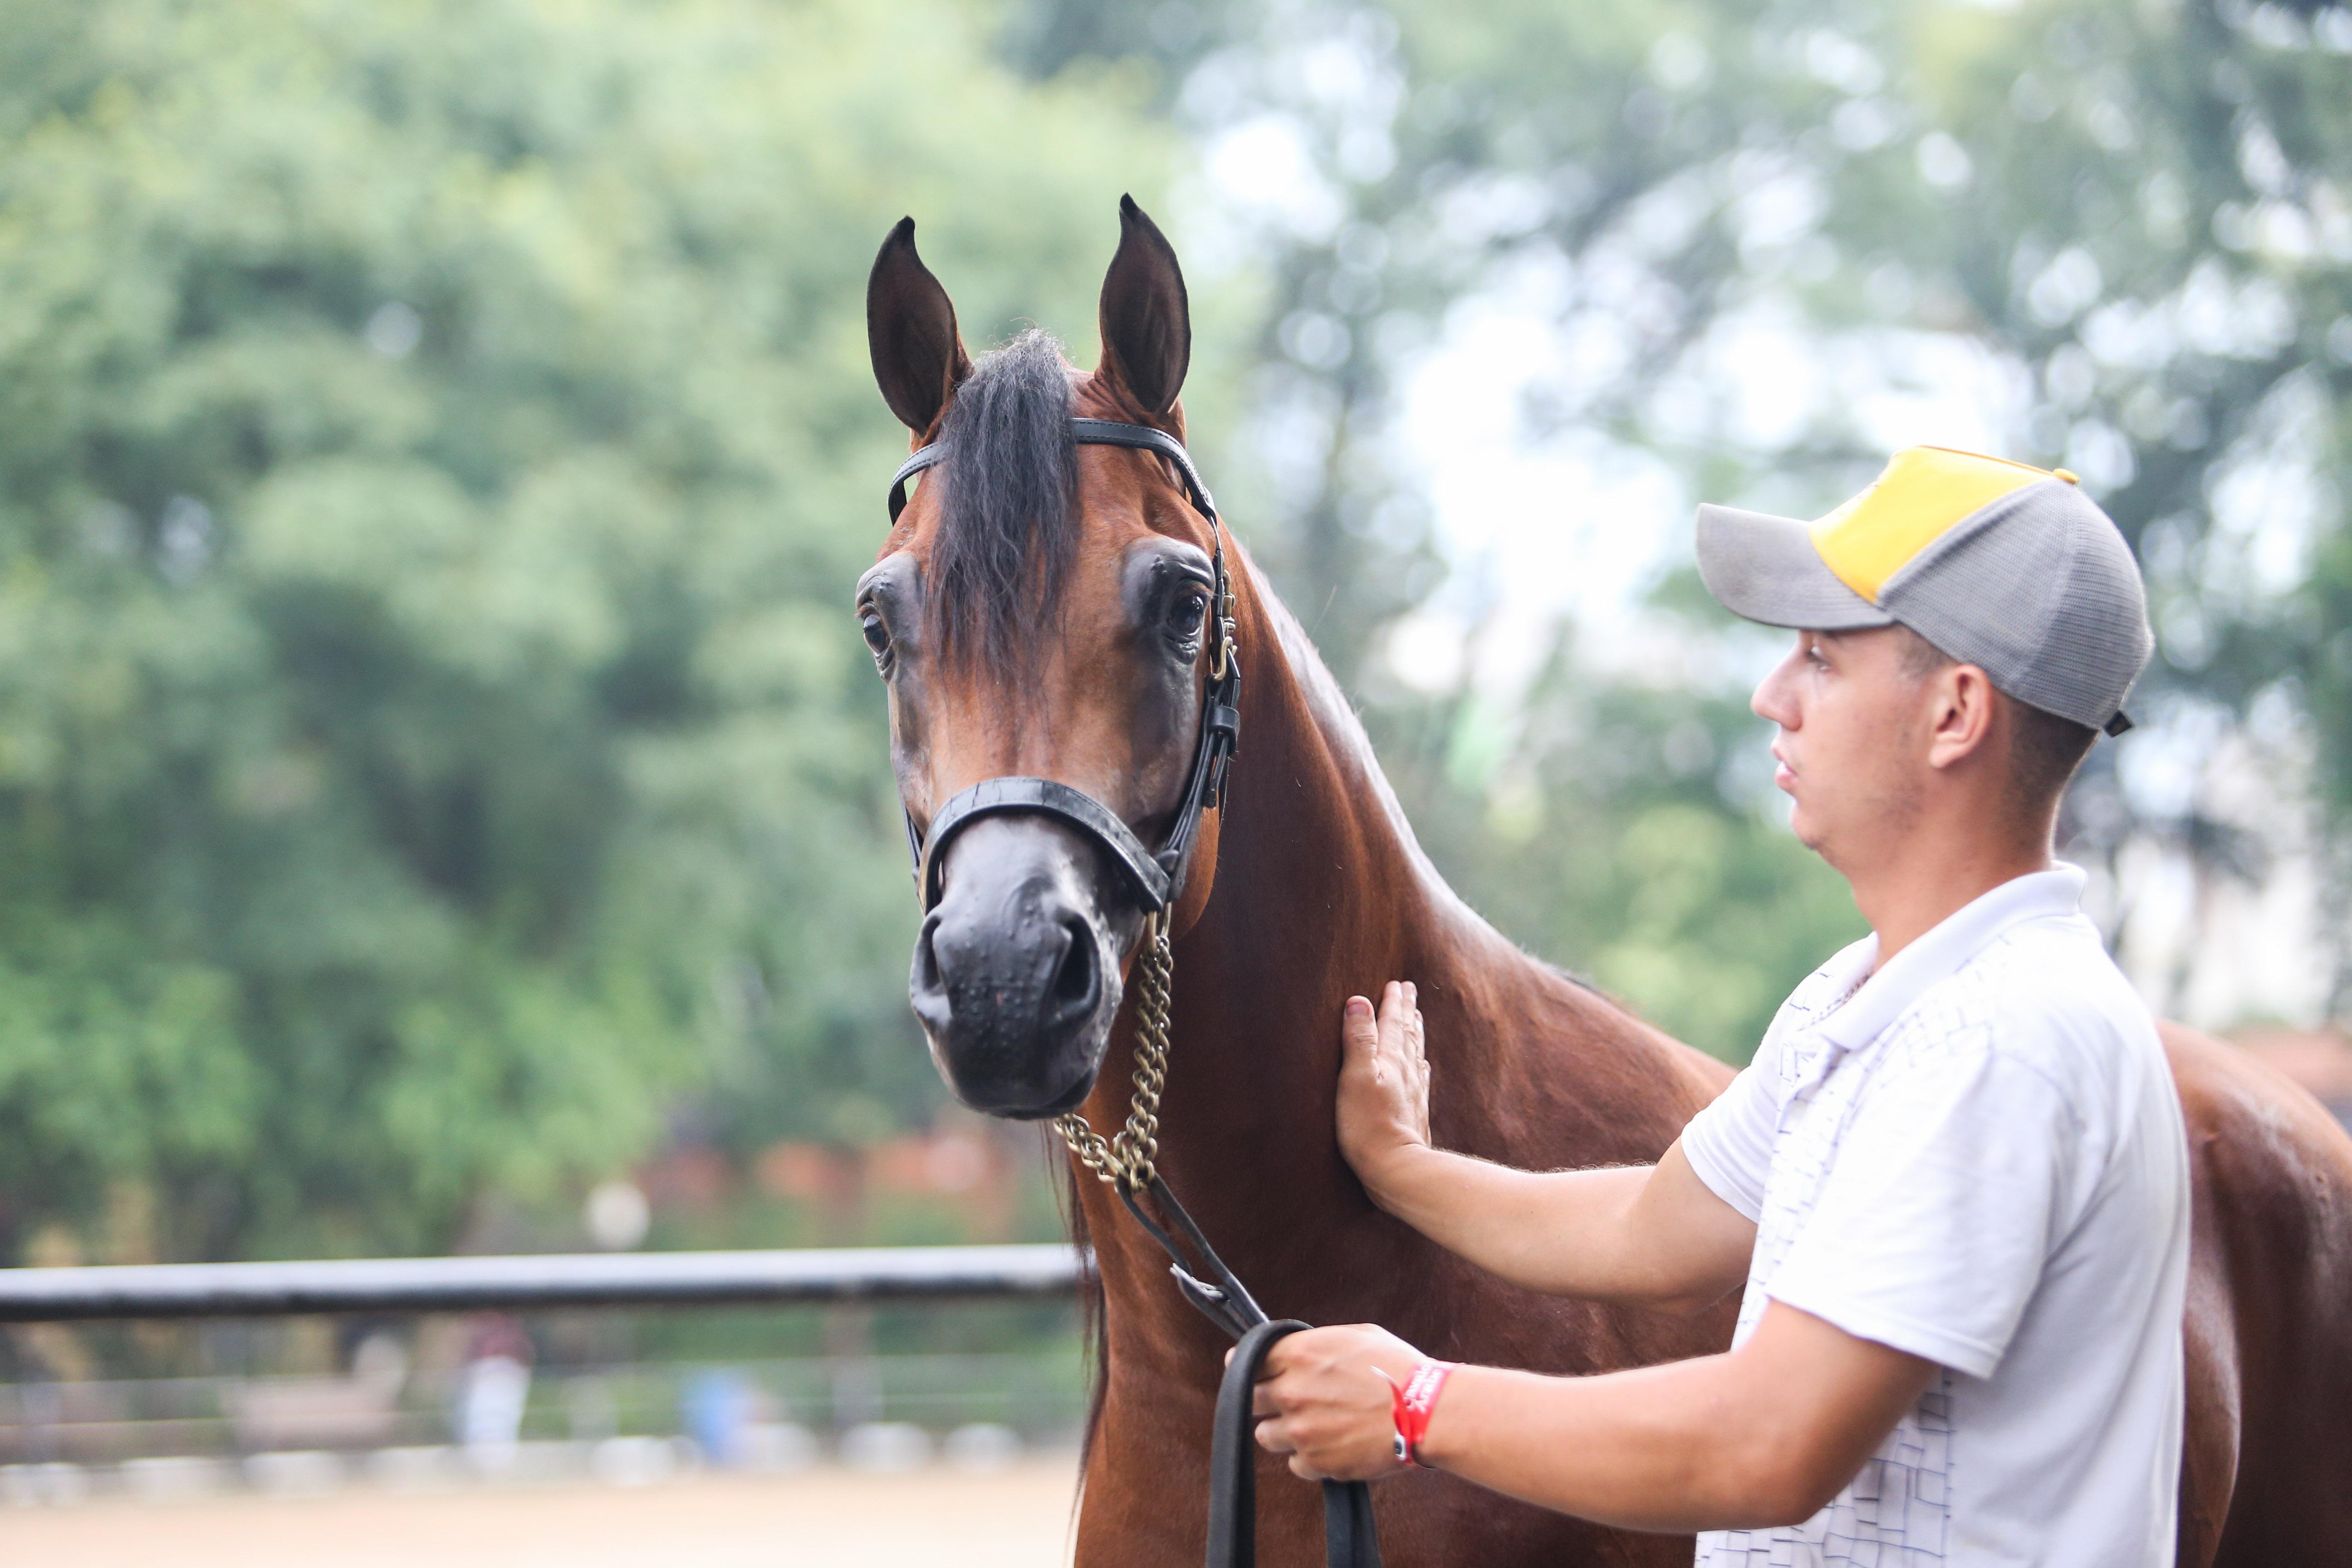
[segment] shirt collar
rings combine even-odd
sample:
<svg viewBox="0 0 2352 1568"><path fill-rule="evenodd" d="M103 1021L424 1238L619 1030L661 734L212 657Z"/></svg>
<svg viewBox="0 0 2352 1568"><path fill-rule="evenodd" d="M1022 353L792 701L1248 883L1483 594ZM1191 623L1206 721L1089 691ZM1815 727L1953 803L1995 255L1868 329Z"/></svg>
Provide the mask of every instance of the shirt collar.
<svg viewBox="0 0 2352 1568"><path fill-rule="evenodd" d="M2031 921L2077 914L2087 874L2074 865L2055 861L2050 870L2020 876L1990 889L1950 915L1904 949L1863 982L1847 1002L1814 1026L1812 1031L1839 1050L1853 1049L1874 1038L1929 987L1958 971L2013 926ZM1839 953L1829 967L1838 990L1849 986L1875 962L1878 943L1874 932Z"/></svg>

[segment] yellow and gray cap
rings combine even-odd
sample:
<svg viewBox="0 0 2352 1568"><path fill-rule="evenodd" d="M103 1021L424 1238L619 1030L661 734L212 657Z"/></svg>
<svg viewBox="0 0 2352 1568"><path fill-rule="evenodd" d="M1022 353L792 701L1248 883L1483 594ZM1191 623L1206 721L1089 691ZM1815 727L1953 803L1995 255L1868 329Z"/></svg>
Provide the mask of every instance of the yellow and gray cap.
<svg viewBox="0 0 2352 1568"><path fill-rule="evenodd" d="M1870 488L1813 523L1712 505L1697 508L1696 545L1701 575L1712 595L1734 614L1767 625L1828 631L1903 623L1946 654L1983 668L1994 686L2012 698L2114 735L2130 726L2120 707L2152 651L2144 587L2130 549L2110 519L2079 489L2074 475L1943 448L1921 447L1897 452Z"/></svg>

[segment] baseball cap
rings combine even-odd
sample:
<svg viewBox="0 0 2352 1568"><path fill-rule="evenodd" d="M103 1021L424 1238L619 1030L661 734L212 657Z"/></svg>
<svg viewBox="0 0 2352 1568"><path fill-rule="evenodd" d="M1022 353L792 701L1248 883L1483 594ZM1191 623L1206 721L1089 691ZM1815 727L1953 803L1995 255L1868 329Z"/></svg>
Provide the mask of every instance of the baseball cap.
<svg viewBox="0 0 2352 1568"><path fill-rule="evenodd" d="M1871 486L1815 522L1712 505L1697 509L1696 544L1700 574L1712 595L1737 616L1770 626L1834 631L1902 623L1953 658L1981 667L1997 689L2021 701L2113 735L2131 727L2120 706L2153 650L2142 580L2129 547L2108 516L2081 490L2073 474L1947 448L1916 446L1895 453Z"/></svg>

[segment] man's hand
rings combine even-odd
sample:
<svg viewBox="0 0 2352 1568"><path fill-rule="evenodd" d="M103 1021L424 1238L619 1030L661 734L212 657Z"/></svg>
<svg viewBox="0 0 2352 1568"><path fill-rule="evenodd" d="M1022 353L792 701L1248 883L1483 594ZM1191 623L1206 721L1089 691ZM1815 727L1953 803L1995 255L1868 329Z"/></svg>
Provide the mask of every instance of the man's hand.
<svg viewBox="0 0 2352 1568"><path fill-rule="evenodd" d="M1408 1159L1429 1146L1429 1073L1415 985L1392 981L1385 986L1377 1019L1369 1000L1351 996L1344 1008L1341 1033L1343 1058L1337 1093L1337 1135L1342 1153L1377 1203L1382 1201L1383 1178L1400 1158Z"/></svg>
<svg viewBox="0 0 2352 1568"><path fill-rule="evenodd" d="M1340 1151L1375 1205L1447 1250L1514 1283L1545 1293L1635 1303L1673 1311L1699 1310L1738 1287L1746 1276L1756 1227L1699 1180L1678 1147L1670 1147L1655 1168L1620 1167L1574 1172L1527 1173L1431 1147L1429 1067L1414 984L1393 981L1384 987L1378 1013L1364 997L1349 997L1341 1022L1342 1055L1336 1089L1336 1134Z"/></svg>
<svg viewBox="0 0 2352 1568"><path fill-rule="evenodd" d="M1370 1480L1396 1473L1392 1387L1403 1385L1424 1358L1411 1346L1374 1325L1351 1325L1308 1330L1286 1335L1270 1348L1254 1399L1257 1440L1268 1452L1288 1456L1290 1471L1306 1479Z"/></svg>

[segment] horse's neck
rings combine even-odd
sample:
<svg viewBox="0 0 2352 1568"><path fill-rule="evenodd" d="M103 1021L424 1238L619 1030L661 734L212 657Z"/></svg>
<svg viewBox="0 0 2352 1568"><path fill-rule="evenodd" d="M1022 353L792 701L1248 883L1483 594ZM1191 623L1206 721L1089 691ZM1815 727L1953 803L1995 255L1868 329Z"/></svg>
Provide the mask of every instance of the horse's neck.
<svg viewBox="0 0 2352 1568"><path fill-rule="evenodd" d="M1450 889L1422 849L1355 711L1298 621L1244 556L1262 651L1247 663L1247 679L1265 689L1250 709L1265 756L1263 769L1236 775L1237 805L1231 832L1221 832L1220 868L1247 884L1255 919L1281 905L1314 921L1334 938L1419 951L1439 936L1498 938ZM1252 871L1268 858L1301 861L1305 875L1270 884Z"/></svg>
<svg viewBox="0 0 2352 1568"><path fill-rule="evenodd" d="M1516 955L1452 894L1418 847L1355 715L1296 621L1246 563L1244 730L1232 777L1231 808L1218 823L1211 896L1175 947L1171 1068L1160 1137L1173 1167L1215 1207L1215 1184L1261 1198L1268 1182L1285 1183L1298 1202L1321 1194L1362 1205L1334 1160L1329 1130L1341 1003L1350 992L1376 995L1386 980L1412 978L1427 993L1469 967ZM1245 1177L1233 1162L1245 1152ZM1112 1090L1123 1101L1123 1076Z"/></svg>
<svg viewBox="0 0 2352 1568"><path fill-rule="evenodd" d="M1342 1001L1398 978L1415 981L1432 1024L1431 1058L1446 1088L1437 1131L1451 1146L1538 1167L1654 1159L1706 1093L1704 1075L1675 1065L1677 1048L1612 1005L1517 951L1455 898L1419 848L1353 712L1297 623L1245 563L1244 732L1213 851L1213 886L1194 923L1176 939L1169 1064L1157 1132L1161 1173L1244 1280L1275 1315L1372 1311L1419 1242L1376 1214L1339 1157L1332 1132ZM1172 1355L1204 1331L1167 1285L1163 1262L1099 1187L1082 1183L1087 1221L1116 1321ZM1130 1089L1123 1058L1107 1062L1087 1112L1105 1131L1126 1116ZM1131 1010L1118 1046L1132 1044Z"/></svg>

